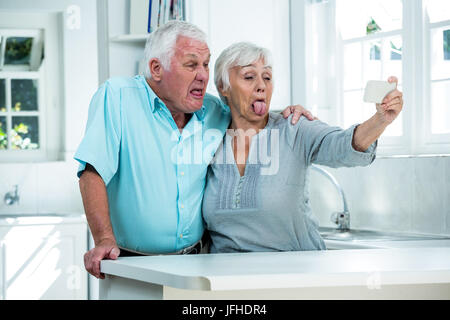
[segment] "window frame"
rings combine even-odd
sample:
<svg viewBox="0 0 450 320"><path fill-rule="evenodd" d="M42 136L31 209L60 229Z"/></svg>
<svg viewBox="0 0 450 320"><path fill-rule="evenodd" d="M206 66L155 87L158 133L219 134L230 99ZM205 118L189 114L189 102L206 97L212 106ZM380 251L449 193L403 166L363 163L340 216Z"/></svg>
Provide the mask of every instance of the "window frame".
<svg viewBox="0 0 450 320"><path fill-rule="evenodd" d="M426 89L424 93L424 105L431 105L431 84L433 83L446 81L450 83L450 77L443 79L433 80L431 74L432 67L431 64L431 57L430 57L432 48L431 37L431 33L433 29L438 29L446 27L450 30L450 19L448 20L432 23L430 23L425 11L423 7L424 23L424 39L425 45L428 49L424 55L426 58L424 62L426 84L425 82ZM450 133L442 134L433 134L431 128L432 121L431 116L431 112L426 112L424 107L423 113L425 121L425 139L423 143L425 148L432 150L432 149L436 149L435 145L443 145L447 146L447 152L450 153Z"/></svg>
<svg viewBox="0 0 450 320"><path fill-rule="evenodd" d="M63 13L57 12L39 13L11 12L0 12L0 29L14 29L13 36L19 36L40 33L39 44L45 48L45 56L41 61L35 57L29 64L40 63L40 70L28 71L20 71L21 67L5 68L9 70L0 70L0 77L8 76L14 78L39 78L38 90L39 120L39 149L33 150L0 150L0 163L12 163L58 161L64 159L63 129L64 113L63 84L63 58L61 53L63 44L62 40ZM38 48L31 55L42 50ZM10 91L5 93L10 96Z"/></svg>
<svg viewBox="0 0 450 320"><path fill-rule="evenodd" d="M38 71L0 71L0 79L5 79L6 93L6 100L7 112L0 112L0 117L6 117L7 121L7 130L8 146L7 150L0 150L0 155L3 157L13 157L17 155L17 152L25 152L22 156L37 158L41 158L45 157L46 143L46 132L45 128L46 122L45 115L46 113L44 99L45 77L45 67L43 63ZM38 143L40 148L33 150L15 150L11 149L12 141L11 143L12 119L15 116L38 116L39 139ZM38 80L37 93L37 97L38 111L13 111L11 91L11 80L17 80L15 79Z"/></svg>

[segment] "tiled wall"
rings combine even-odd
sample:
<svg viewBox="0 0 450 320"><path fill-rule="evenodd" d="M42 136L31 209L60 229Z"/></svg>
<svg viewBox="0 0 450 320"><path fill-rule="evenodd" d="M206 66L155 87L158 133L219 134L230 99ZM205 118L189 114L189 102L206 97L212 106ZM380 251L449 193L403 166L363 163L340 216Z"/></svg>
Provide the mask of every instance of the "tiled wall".
<svg viewBox="0 0 450 320"><path fill-rule="evenodd" d="M65 162L55 162L0 165L0 175L2 182L0 185L0 196L3 198L5 194L13 189L13 185L19 184L20 203L9 206L5 205L3 201L0 201L0 214L24 214L47 213L84 213L78 183L78 179L76 176L77 164L74 160Z"/></svg>
<svg viewBox="0 0 450 320"><path fill-rule="evenodd" d="M450 235L450 156L411 157L379 158L371 165L367 167L347 168L334 169L323 167L334 175L344 189L350 211L352 228L361 228ZM330 221L331 212L342 210L342 203L336 191L330 182L319 173L312 171L311 176L310 192L311 204L315 214L318 218L321 226L334 226Z"/></svg>

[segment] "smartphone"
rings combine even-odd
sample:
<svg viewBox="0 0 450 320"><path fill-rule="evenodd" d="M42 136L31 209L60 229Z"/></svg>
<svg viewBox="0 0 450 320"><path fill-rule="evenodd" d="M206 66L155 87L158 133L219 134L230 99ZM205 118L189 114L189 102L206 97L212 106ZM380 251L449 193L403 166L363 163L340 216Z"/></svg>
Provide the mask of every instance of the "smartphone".
<svg viewBox="0 0 450 320"><path fill-rule="evenodd" d="M364 94L364 102L371 103L382 103L383 99L391 92L395 90L398 84L395 82L390 83L386 81L381 81L371 80L367 82Z"/></svg>

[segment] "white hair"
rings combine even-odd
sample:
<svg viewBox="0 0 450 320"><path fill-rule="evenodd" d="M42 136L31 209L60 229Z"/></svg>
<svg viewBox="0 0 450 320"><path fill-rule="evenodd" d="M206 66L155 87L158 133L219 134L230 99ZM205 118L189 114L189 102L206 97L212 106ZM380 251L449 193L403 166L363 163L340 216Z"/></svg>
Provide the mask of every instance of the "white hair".
<svg viewBox="0 0 450 320"><path fill-rule="evenodd" d="M146 42L144 54L144 58L146 62L146 67L144 71L145 78L151 79L151 74L149 68L149 61L154 58L158 59L161 63L164 69L169 70L170 68L170 62L175 50L176 41L181 36L193 39L207 44L207 37L205 33L195 25L184 21L176 20L172 20L161 26L149 35Z"/></svg>
<svg viewBox="0 0 450 320"><path fill-rule="evenodd" d="M272 68L273 64L272 56L269 50L265 48L257 46L255 44L248 42L239 42L233 44L224 50L222 52L216 61L215 65L214 78L216 88L222 101L227 102L225 97L221 95L219 88L225 91L230 87L229 74L230 69L237 66L247 66L261 59L262 59L266 67Z"/></svg>

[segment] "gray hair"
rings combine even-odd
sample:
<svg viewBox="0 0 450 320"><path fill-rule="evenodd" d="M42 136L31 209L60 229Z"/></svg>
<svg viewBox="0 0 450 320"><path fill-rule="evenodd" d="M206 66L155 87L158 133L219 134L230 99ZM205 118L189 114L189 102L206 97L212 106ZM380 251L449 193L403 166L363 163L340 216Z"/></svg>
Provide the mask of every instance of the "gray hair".
<svg viewBox="0 0 450 320"><path fill-rule="evenodd" d="M237 66L245 66L253 63L261 59L264 61L266 67L272 68L273 64L272 53L267 49L248 42L240 42L233 44L224 50L222 52L216 61L215 66L214 77L215 85L221 99L227 104L226 98L221 95L219 88L222 87L222 90L226 91L230 87L229 74L230 69Z"/></svg>
<svg viewBox="0 0 450 320"><path fill-rule="evenodd" d="M176 20L172 20L161 26L149 35L146 42L144 54L144 58L146 62L146 66L144 70L144 74L146 78L151 79L151 74L149 68L149 61L154 58L158 59L161 63L164 69L169 70L171 59L175 51L175 47L177 39L182 36L196 40L207 44L207 37L205 33L195 25L184 21Z"/></svg>

